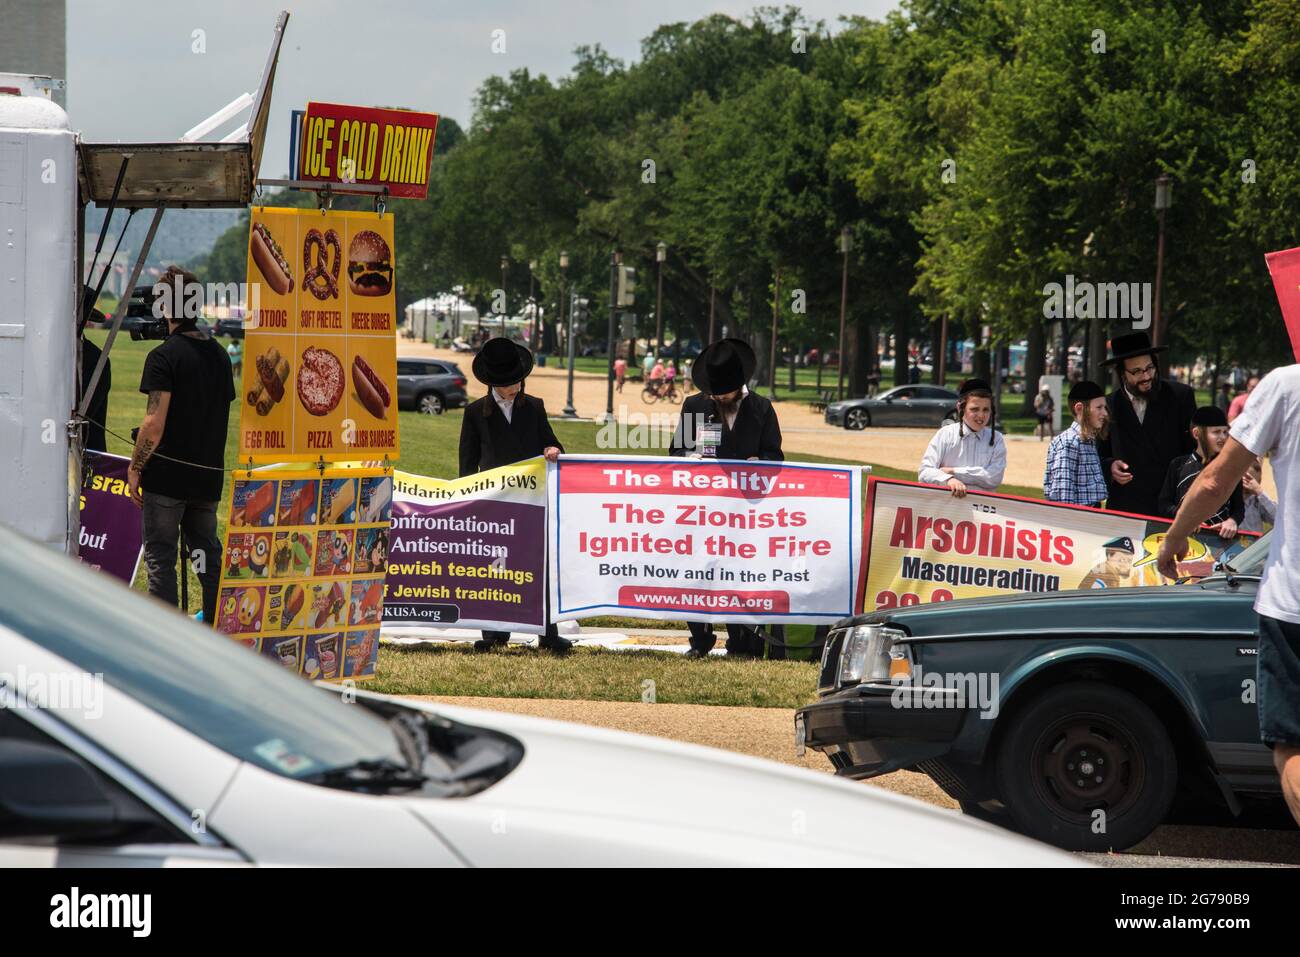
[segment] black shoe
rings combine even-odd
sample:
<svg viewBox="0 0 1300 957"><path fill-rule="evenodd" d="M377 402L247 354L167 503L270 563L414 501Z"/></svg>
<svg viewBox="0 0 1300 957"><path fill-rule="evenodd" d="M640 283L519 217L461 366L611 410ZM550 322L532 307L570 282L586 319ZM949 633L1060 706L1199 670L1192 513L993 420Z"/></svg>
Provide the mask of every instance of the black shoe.
<svg viewBox="0 0 1300 957"><path fill-rule="evenodd" d="M567 653L571 651L574 645L574 641L558 637L548 639L543 636L538 645L539 649L545 650L561 654Z"/></svg>
<svg viewBox="0 0 1300 957"><path fill-rule="evenodd" d="M688 659L701 659L707 657L709 653L700 649L692 647L684 653L684 657Z"/></svg>
<svg viewBox="0 0 1300 957"><path fill-rule="evenodd" d="M508 644L508 640L504 641L500 641L492 639L478 639L473 644L473 649L477 652L484 652L493 650L503 648Z"/></svg>

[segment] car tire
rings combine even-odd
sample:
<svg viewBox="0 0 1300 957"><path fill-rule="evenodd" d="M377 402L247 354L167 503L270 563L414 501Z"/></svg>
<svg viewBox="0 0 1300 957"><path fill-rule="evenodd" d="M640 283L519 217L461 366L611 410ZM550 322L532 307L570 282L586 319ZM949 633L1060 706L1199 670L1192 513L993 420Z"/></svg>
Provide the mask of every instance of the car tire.
<svg viewBox="0 0 1300 957"><path fill-rule="evenodd" d="M1015 830L1055 846L1074 851L1123 850L1141 841L1165 819L1175 795L1178 778L1177 757L1163 721L1144 703L1130 692L1096 682L1076 682L1048 689L1020 709L997 750L996 773L1000 800L1008 808Z"/></svg>
<svg viewBox="0 0 1300 957"><path fill-rule="evenodd" d="M441 395L436 392L427 392L418 397L416 405L417 410L423 414L432 415L441 415L445 408L445 404Z"/></svg>
<svg viewBox="0 0 1300 957"><path fill-rule="evenodd" d="M851 408L845 414L844 424L846 429L851 430L863 430L871 425L871 417L867 410L859 408Z"/></svg>

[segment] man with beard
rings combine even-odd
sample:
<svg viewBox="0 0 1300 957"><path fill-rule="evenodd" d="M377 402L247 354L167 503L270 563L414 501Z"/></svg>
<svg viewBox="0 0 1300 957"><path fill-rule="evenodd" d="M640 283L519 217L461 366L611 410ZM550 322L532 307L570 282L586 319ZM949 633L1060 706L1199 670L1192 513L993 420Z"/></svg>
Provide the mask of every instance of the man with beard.
<svg viewBox="0 0 1300 957"><path fill-rule="evenodd" d="M1156 355L1167 347L1152 345L1145 331L1117 336L1111 342L1111 355L1104 364L1115 364L1119 385L1107 398L1110 435L1098 441L1098 451L1109 488L1107 508L1145 515L1159 515L1159 496L1170 462L1193 451L1194 446L1187 427L1196 409L1195 392L1188 386L1162 379Z"/></svg>
<svg viewBox="0 0 1300 957"><path fill-rule="evenodd" d="M1130 584L1136 550L1131 539L1126 536L1120 536L1104 544L1104 559L1095 565L1081 581L1078 588L1082 589L1095 588L1111 588L1124 587Z"/></svg>
<svg viewBox="0 0 1300 957"><path fill-rule="evenodd" d="M701 391L685 399L670 450L671 456L687 456L694 459L726 459L783 461L782 438L775 411L769 399L749 392L746 383L752 378L756 364L755 352L742 340L732 338L710 344L699 356L692 368L693 381ZM727 624L727 651L729 656L762 656L765 641L748 626ZM705 657L716 643L712 623L688 622L691 635L688 658Z"/></svg>
<svg viewBox="0 0 1300 957"><path fill-rule="evenodd" d="M1229 429L1226 414L1215 406L1198 408L1192 417L1191 434L1196 444L1196 450L1175 460L1170 464L1159 499L1160 515L1173 518L1195 479L1208 464L1221 453L1227 441ZM1244 517L1245 506L1242 486L1239 481L1230 495L1207 520L1207 524L1216 528L1221 538L1226 540L1235 538Z"/></svg>
<svg viewBox="0 0 1300 957"><path fill-rule="evenodd" d="M1096 443L1108 435L1108 412L1104 392L1100 386L1090 381L1082 381L1072 387L1067 398L1074 420L1073 424L1053 439L1048 451L1044 479L1045 498L1050 501L1099 508L1108 494Z"/></svg>

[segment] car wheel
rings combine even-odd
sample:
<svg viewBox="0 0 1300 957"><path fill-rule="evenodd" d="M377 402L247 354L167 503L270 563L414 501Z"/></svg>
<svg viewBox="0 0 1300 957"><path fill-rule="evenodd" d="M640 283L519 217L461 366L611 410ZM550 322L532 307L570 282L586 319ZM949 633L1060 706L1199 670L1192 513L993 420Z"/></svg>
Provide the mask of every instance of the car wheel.
<svg viewBox="0 0 1300 957"><path fill-rule="evenodd" d="M423 394L418 400L417 407L421 413L429 415L441 415L444 410L444 403L442 398L436 391Z"/></svg>
<svg viewBox="0 0 1300 957"><path fill-rule="evenodd" d="M864 429L870 425L871 421L869 413L865 409L859 408L852 408L845 414L845 428L851 430L860 430Z"/></svg>
<svg viewBox="0 0 1300 957"><path fill-rule="evenodd" d="M996 773L1001 801L1007 806L1017 831L1068 850L1087 851L1123 850L1141 841L1165 819L1175 795L1178 773L1175 751L1164 724L1148 706L1127 691L1094 682L1078 682L1052 688L1028 703L1016 716L997 752Z"/></svg>

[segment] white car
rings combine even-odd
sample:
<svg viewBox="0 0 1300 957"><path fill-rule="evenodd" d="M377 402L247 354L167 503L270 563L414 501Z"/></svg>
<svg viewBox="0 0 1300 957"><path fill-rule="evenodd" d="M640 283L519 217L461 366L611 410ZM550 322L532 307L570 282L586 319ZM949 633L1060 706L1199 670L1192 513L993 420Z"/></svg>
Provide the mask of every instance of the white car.
<svg viewBox="0 0 1300 957"><path fill-rule="evenodd" d="M949 865L1068 866L1082 863L1069 855L944 810L827 775L671 741L525 717L423 704L311 682L75 562L0 529L0 765L0 866L299 865L479 866L502 865Z"/></svg>

